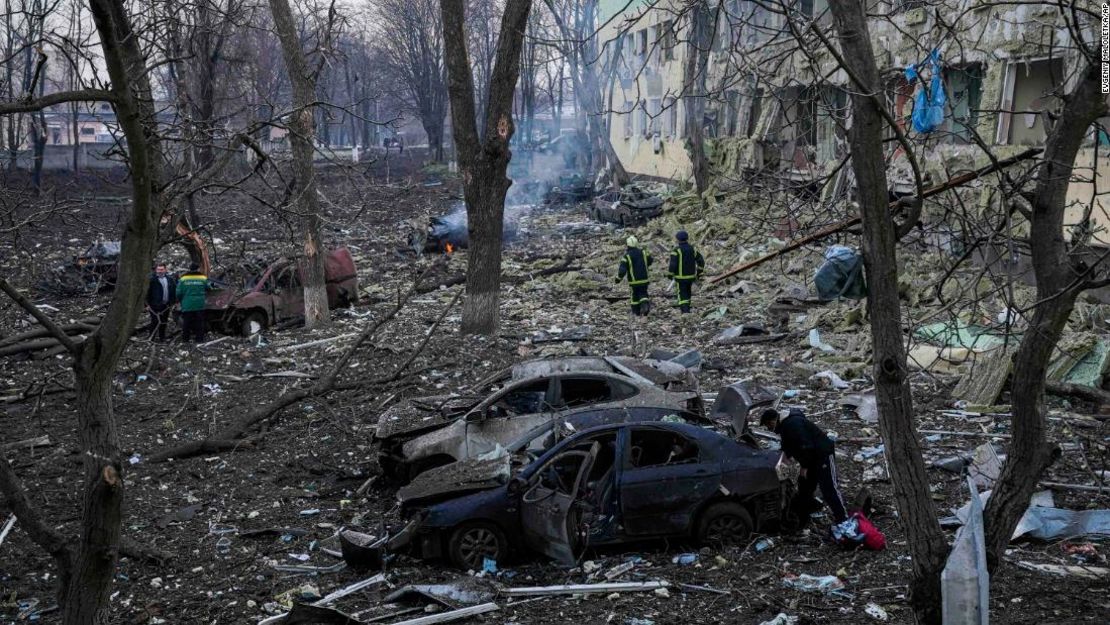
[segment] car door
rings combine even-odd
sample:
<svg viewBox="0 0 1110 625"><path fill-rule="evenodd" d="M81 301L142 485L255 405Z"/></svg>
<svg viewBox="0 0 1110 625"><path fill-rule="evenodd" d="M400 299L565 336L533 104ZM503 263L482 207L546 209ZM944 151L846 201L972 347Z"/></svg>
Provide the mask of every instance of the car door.
<svg viewBox="0 0 1110 625"><path fill-rule="evenodd" d="M684 534L689 531L693 516L699 505L710 497L721 487L720 464L708 458L708 452L700 448L695 440L671 428L635 426L630 428L628 443L624 448L623 469L620 476L620 497L622 524L625 533L632 536Z"/></svg>
<svg viewBox="0 0 1110 625"><path fill-rule="evenodd" d="M521 495L521 522L525 544L531 548L548 556L562 564L570 566L575 564L579 552L584 546L581 536L581 508L575 504L584 491L584 486L602 444L595 441L586 449L570 449L551 458L534 474Z"/></svg>
<svg viewBox="0 0 1110 625"><path fill-rule="evenodd" d="M293 262L280 269L276 275L275 287L276 313L280 319L287 319L304 315L304 295L302 286L300 282L296 266Z"/></svg>
<svg viewBox="0 0 1110 625"><path fill-rule="evenodd" d="M504 447L525 433L554 418L550 403L553 383L552 378L540 378L510 386L486 401L466 418L466 448L468 458L493 451L500 445Z"/></svg>

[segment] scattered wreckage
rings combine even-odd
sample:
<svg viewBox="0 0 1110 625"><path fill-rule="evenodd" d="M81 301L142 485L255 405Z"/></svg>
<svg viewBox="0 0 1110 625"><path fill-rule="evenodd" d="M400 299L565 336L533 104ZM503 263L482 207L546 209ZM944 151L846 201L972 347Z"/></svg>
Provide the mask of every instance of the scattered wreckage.
<svg viewBox="0 0 1110 625"><path fill-rule="evenodd" d="M642 225L647 221L662 214L663 198L658 195L648 193L634 184L621 189L608 191L594 198L590 211L590 217L598 221L609 222L624 226Z"/></svg>
<svg viewBox="0 0 1110 625"><path fill-rule="evenodd" d="M557 181L547 192L544 197L544 204L558 204L563 203L568 204L590 200L594 195L594 188L592 182L579 173L560 175Z"/></svg>
<svg viewBox="0 0 1110 625"><path fill-rule="evenodd" d="M639 360L627 357L579 357L532 361L519 364L479 383L467 394L415 398L396 404L379 417L375 439L380 442L379 461L387 475L404 480L432 468L490 452L537 426L558 418L580 429L594 425L622 420L630 408L655 409L662 414L687 413L696 418L703 417L704 405L692 373L683 366L665 361ZM484 389L497 388L491 393Z"/></svg>
<svg viewBox="0 0 1110 625"><path fill-rule="evenodd" d="M281 258L258 270L247 267L243 272L230 271L220 278L212 280L214 288L206 298L206 315L209 323L228 332L237 332L250 336L282 321L300 317L304 314L303 264L298 258ZM325 257L325 271L326 289L329 307L334 308L350 306L357 302L359 294L357 272L352 255L346 247L340 247L327 253ZM232 281L242 286L236 288L229 288Z"/></svg>
<svg viewBox="0 0 1110 625"><path fill-rule="evenodd" d="M740 545L755 531L773 531L785 520L786 505L792 495L792 483L785 475L781 452L760 449L757 444L735 440L703 427L678 422L657 421L603 425L574 434L539 455L525 455L525 464L514 471L509 454L469 463L458 472L477 478L460 485L460 494L442 490L434 495L411 487L398 494L411 520L389 543L391 549L407 549L417 556L427 558L445 557L462 569L482 570L485 560L503 561L512 555L532 550L572 566L584 548L658 538L691 538L703 544ZM534 434L539 440L549 436L552 427ZM519 453L529 449L531 441L519 441Z"/></svg>

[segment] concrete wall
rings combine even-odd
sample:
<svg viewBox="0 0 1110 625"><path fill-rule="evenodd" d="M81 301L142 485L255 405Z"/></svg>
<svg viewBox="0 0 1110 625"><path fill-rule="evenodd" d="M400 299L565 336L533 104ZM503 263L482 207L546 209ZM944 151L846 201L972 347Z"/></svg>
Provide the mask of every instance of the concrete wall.
<svg viewBox="0 0 1110 625"><path fill-rule="evenodd" d="M104 154L114 147L115 143L84 143L79 148L78 164L81 169L109 169L122 166L117 154L114 160L109 160ZM73 163L73 145L68 145L45 145L43 168L49 170L71 170ZM29 149L19 151L17 165L21 169L30 170L33 166L33 152ZM5 150L0 156L0 160L7 162L9 155Z"/></svg>

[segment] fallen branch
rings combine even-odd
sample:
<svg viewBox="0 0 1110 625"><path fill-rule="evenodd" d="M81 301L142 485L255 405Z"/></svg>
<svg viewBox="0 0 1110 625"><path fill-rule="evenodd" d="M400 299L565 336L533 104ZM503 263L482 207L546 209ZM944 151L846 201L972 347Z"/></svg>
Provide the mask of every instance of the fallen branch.
<svg viewBox="0 0 1110 625"><path fill-rule="evenodd" d="M0 289L5 293L17 304L23 308L57 339L58 343L64 346L71 353L76 353L77 346L65 331L64 331L40 309L9 284L6 279L0 278Z"/></svg>
<svg viewBox="0 0 1110 625"><path fill-rule="evenodd" d="M46 446L50 446L51 444L49 434L40 436L15 442L5 444L0 446L0 450L6 451L16 449L30 448Z"/></svg>
<svg viewBox="0 0 1110 625"><path fill-rule="evenodd" d="M26 491L5 457L0 456L0 492L6 505L14 514L22 528L35 544L51 555L57 564L63 588L67 587L72 571L74 559L67 540L43 522L36 509L27 498Z"/></svg>
<svg viewBox="0 0 1110 625"><path fill-rule="evenodd" d="M773 259L847 229L860 223L862 218L858 216L832 224L757 259L737 265L710 279L709 284L715 284L735 275L753 268ZM954 177L943 183L924 190L920 196L912 200L916 202L960 186L993 172L1010 166L1038 155L1042 152L1043 148L1032 148L1010 158L997 161L978 170ZM907 199L899 199L889 204L889 210L894 211L906 203Z"/></svg>
<svg viewBox="0 0 1110 625"><path fill-rule="evenodd" d="M433 324L427 331L423 340L406 361L396 369L392 376L386 380L393 381L399 378L402 374L415 360L424 350L437 329L445 318L447 314L459 300L464 292L464 290L460 289L436 319Z"/></svg>
<svg viewBox="0 0 1110 625"><path fill-rule="evenodd" d="M1045 387L1046 392L1054 395L1068 397L1075 397L1096 404L1103 404L1110 405L1110 392L1105 391L1097 388L1075 384L1060 382L1047 381Z"/></svg>
<svg viewBox="0 0 1110 625"><path fill-rule="evenodd" d="M1040 485L1046 488L1062 490L1069 490L1083 492L1110 493L1110 485L1104 486L1094 486L1041 481Z"/></svg>
<svg viewBox="0 0 1110 625"><path fill-rule="evenodd" d="M294 345L277 348L275 351L281 353L300 350L303 349L327 344L348 338L359 336L355 333L347 333L331 337Z"/></svg>
<svg viewBox="0 0 1110 625"><path fill-rule="evenodd" d="M52 336L50 330L42 328L29 331L0 339L0 347L4 347L27 341L34 339ZM85 332L90 332L96 329L99 322L98 318L87 318L74 323L59 326L59 328L68 334L73 334Z"/></svg>
<svg viewBox="0 0 1110 625"><path fill-rule="evenodd" d="M13 344L0 348L0 356L8 356L17 354L61 347L64 349L70 349L62 344L55 338L51 338L45 338ZM71 339L67 336L70 345L78 345L84 341L84 336L75 339Z"/></svg>

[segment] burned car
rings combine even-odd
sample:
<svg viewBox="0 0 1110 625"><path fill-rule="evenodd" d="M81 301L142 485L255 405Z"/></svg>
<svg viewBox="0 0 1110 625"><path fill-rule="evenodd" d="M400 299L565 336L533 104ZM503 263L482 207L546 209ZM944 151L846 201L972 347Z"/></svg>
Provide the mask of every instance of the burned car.
<svg viewBox="0 0 1110 625"><path fill-rule="evenodd" d="M635 185L631 185L619 190L611 190L594 198L590 211L591 218L600 221L618 224L623 226L640 225L653 218L662 214L663 198L657 195L650 194Z"/></svg>
<svg viewBox="0 0 1110 625"><path fill-rule="evenodd" d="M561 175L545 195L544 200L546 204L571 203L589 200L594 194L593 184L579 173Z"/></svg>
<svg viewBox="0 0 1110 625"><path fill-rule="evenodd" d="M278 322L304 315L303 260L294 258L282 258L257 271L247 267L241 272L230 271L221 278L212 280L215 287L208 295L206 301L206 315L209 322L228 331L237 331L250 336ZM347 248L341 247L327 253L325 257L325 285L330 309L352 305L358 301L358 278L353 258ZM236 283L240 284L238 288L231 287Z"/></svg>
<svg viewBox="0 0 1110 625"><path fill-rule="evenodd" d="M562 440L511 475L487 482L483 489L415 509L409 504L410 521L398 535L405 537L407 545L396 544L423 558L446 557L460 568L480 570L485 560L503 561L516 552L539 552L571 566L584 548L661 538L690 538L704 544L741 545L753 531L773 531L784 519L786 504L792 494L792 483L784 476L781 452L762 450L758 445L737 441L705 428L682 423L640 422L605 425L586 430ZM513 472L507 457L488 461L502 463L501 474Z"/></svg>
<svg viewBox="0 0 1110 625"><path fill-rule="evenodd" d="M525 362L486 380L468 394L415 398L395 405L382 414L377 425L376 438L380 443L379 461L386 474L403 481L431 468L489 452L537 426L557 418L579 425L589 416L602 409L614 409L613 416L619 416L620 409L634 407L657 408L669 412L682 411L701 416L705 410L692 373L680 365L622 357L593 358L582 357ZM497 389L491 393L483 389L491 386Z"/></svg>

